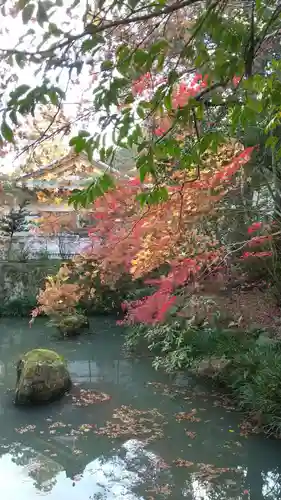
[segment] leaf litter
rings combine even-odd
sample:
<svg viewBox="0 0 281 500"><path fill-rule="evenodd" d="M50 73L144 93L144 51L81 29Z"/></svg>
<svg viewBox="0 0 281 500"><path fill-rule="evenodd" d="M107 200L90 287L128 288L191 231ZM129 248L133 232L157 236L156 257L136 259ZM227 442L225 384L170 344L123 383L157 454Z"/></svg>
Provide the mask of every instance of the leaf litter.
<svg viewBox="0 0 281 500"><path fill-rule="evenodd" d="M105 393L91 390L81 389L80 389L78 394L76 395L72 395L72 404L77 407L87 407L92 404L100 403L111 400L111 396Z"/></svg>
<svg viewBox="0 0 281 500"><path fill-rule="evenodd" d="M194 416L197 414L197 410L196 409L192 409L191 412L180 412L176 414L176 420L179 421L186 420L190 422L200 422L201 420L201 418Z"/></svg>
<svg viewBox="0 0 281 500"><path fill-rule="evenodd" d="M196 433L191 431L185 430L185 433L189 438L194 439L195 439L197 435Z"/></svg>
<svg viewBox="0 0 281 500"><path fill-rule="evenodd" d="M145 385L152 386L155 390L159 391L162 395L167 396L173 399L177 397L181 397L184 401L193 400L194 402L194 398L203 398L203 402L209 402L211 397L216 399L212 402L214 407L221 407L229 411L233 411L237 410L232 401L230 397L226 394L222 393L212 390L208 390L208 392L203 391L201 388L195 387L192 390L185 387L180 386L176 385L170 385L159 382L149 382Z"/></svg>
<svg viewBox="0 0 281 500"><path fill-rule="evenodd" d="M111 421L107 421L103 427L99 427L95 432L100 435L106 436L113 439L123 437L133 437L140 436L144 438L146 443L148 443L156 439L160 439L164 437L164 433L163 426L167 424L164 420L164 416L156 409L138 410L129 406L122 405L122 406L114 411Z"/></svg>
<svg viewBox="0 0 281 500"><path fill-rule="evenodd" d="M240 474L244 472L240 469L229 467L217 467L214 465L202 463L196 463L179 458L175 460L174 459L173 463L176 467L187 468L193 468L195 469L194 473L194 477L204 481L212 482L219 478L224 474L231 473Z"/></svg>
<svg viewBox="0 0 281 500"><path fill-rule="evenodd" d="M15 431L20 434L23 434L29 432L34 432L36 428L36 426L34 425L26 425L28 426L17 428L15 428Z"/></svg>

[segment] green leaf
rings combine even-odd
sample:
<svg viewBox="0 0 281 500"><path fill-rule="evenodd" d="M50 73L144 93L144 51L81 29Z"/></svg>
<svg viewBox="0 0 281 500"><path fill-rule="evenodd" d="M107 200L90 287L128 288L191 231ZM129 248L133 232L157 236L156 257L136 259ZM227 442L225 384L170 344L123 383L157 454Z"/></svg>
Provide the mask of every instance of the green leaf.
<svg viewBox="0 0 281 500"><path fill-rule="evenodd" d="M145 113L145 112L142 107L142 106L139 105L137 108L137 112L138 116L142 119L145 119L146 114Z"/></svg>
<svg viewBox="0 0 281 500"><path fill-rule="evenodd" d="M151 150L148 154L141 155L137 160L136 163L136 167L137 167L139 171L140 181L143 183L148 173L154 174L155 173L154 164L154 158Z"/></svg>
<svg viewBox="0 0 281 500"><path fill-rule="evenodd" d="M137 195L136 198L140 203L142 207L146 204L150 205L159 203L164 202L168 200L169 196L167 188L163 187L158 187L160 188L157 188L152 191L143 192Z"/></svg>
<svg viewBox="0 0 281 500"><path fill-rule="evenodd" d="M262 112L263 108L263 105L261 100L254 99L252 98L248 98L247 101L247 107L252 110L258 113Z"/></svg>
<svg viewBox="0 0 281 500"><path fill-rule="evenodd" d="M75 208L81 207L85 208L93 203L97 198L102 196L110 189L115 187L114 181L108 173L104 173L104 174L93 181L86 189L73 192L69 199L68 203L73 204Z"/></svg>
<svg viewBox="0 0 281 500"><path fill-rule="evenodd" d="M163 100L165 108L169 111L173 110L172 109L172 101L170 93L169 95L166 95Z"/></svg>
<svg viewBox="0 0 281 500"><path fill-rule="evenodd" d="M165 55L164 53L160 53L157 58L157 64L156 68L157 72L159 72L163 71L165 60Z"/></svg>
<svg viewBox="0 0 281 500"><path fill-rule="evenodd" d="M266 147L274 149L276 146L278 142L278 137L275 136L271 136L267 138L265 145Z"/></svg>
<svg viewBox="0 0 281 500"><path fill-rule="evenodd" d="M128 0L128 2L129 6L133 9L135 9L135 8L139 2L139 0Z"/></svg>
<svg viewBox="0 0 281 500"><path fill-rule="evenodd" d="M39 1L38 4L37 14L36 18L38 23L42 28L44 24L44 23L48 21L47 11L46 10L43 2Z"/></svg>
<svg viewBox="0 0 281 500"><path fill-rule="evenodd" d="M15 59L18 65L21 69L24 67L25 63L25 56L22 54L18 53L16 54L15 55Z"/></svg>
<svg viewBox="0 0 281 500"><path fill-rule="evenodd" d="M11 94L10 95L13 100L17 99L30 90L30 86L25 84L23 84L21 85L14 90L16 91L11 92Z"/></svg>
<svg viewBox="0 0 281 500"><path fill-rule="evenodd" d="M24 24L27 24L30 20L33 14L35 7L35 5L33 4L28 4L22 11L22 19Z"/></svg>
<svg viewBox="0 0 281 500"><path fill-rule="evenodd" d="M97 45L96 40L95 38L90 38L85 40L84 40L82 44L82 53L85 53L89 51Z"/></svg>
<svg viewBox="0 0 281 500"><path fill-rule="evenodd" d="M133 60L137 67L141 67L145 65L147 61L148 57L148 56L147 52L141 49L137 49L133 57Z"/></svg>
<svg viewBox="0 0 281 500"><path fill-rule="evenodd" d="M13 110L9 113L9 117L11 121L14 125L18 126L18 124L17 115L15 110Z"/></svg>
<svg viewBox="0 0 281 500"><path fill-rule="evenodd" d="M59 36L61 34L61 30L59 29L55 23L49 23L49 28L48 28L50 33L55 36Z"/></svg>
<svg viewBox="0 0 281 500"><path fill-rule="evenodd" d="M109 70L113 68L113 64L111 60L106 60L102 62L101 66L101 70L104 71Z"/></svg>
<svg viewBox="0 0 281 500"><path fill-rule="evenodd" d="M86 141L84 137L80 136L76 136L71 139L69 143L70 146L74 146L75 152L78 153L84 150L86 145Z"/></svg>
<svg viewBox="0 0 281 500"><path fill-rule="evenodd" d="M48 93L48 95L52 104L55 106L57 106L59 103L59 97L57 93L53 90L50 90Z"/></svg>
<svg viewBox="0 0 281 500"><path fill-rule="evenodd" d="M172 70L171 70L168 76L168 84L170 85L174 85L177 81L179 77L178 73L176 72L178 71Z"/></svg>
<svg viewBox="0 0 281 500"><path fill-rule="evenodd" d="M31 0L18 0L16 7L18 11L19 11L23 10L30 1Z"/></svg>
<svg viewBox="0 0 281 500"><path fill-rule="evenodd" d="M13 132L11 128L9 126L5 120L2 122L1 129L1 133L5 140L9 142L13 142L14 138Z"/></svg>
<svg viewBox="0 0 281 500"><path fill-rule="evenodd" d="M153 55L159 55L159 53L160 53L167 50L169 46L169 42L165 39L160 39L152 45L150 49L150 53Z"/></svg>

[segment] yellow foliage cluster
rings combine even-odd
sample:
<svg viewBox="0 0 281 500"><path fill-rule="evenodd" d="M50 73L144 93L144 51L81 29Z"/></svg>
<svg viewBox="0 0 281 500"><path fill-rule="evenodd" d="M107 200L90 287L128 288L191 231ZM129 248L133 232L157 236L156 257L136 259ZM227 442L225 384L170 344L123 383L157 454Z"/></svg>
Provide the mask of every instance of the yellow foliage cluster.
<svg viewBox="0 0 281 500"><path fill-rule="evenodd" d="M45 289L39 292L37 299L40 312L47 315L58 316L62 314L74 314L76 306L82 295L82 293L78 284L72 284L65 281L68 279L68 275L65 266L63 266L56 276L52 277L48 277L45 283Z"/></svg>

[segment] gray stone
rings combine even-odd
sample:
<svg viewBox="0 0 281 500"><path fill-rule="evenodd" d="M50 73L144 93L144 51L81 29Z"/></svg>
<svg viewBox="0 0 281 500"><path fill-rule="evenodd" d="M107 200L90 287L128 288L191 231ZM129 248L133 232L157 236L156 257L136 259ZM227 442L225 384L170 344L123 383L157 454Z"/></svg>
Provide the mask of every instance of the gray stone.
<svg viewBox="0 0 281 500"><path fill-rule="evenodd" d="M66 363L63 358L53 351L45 349L35 349L26 353L19 361L17 365L17 379L15 395L15 404L26 404L52 401L63 396L67 392L71 385L71 380Z"/></svg>

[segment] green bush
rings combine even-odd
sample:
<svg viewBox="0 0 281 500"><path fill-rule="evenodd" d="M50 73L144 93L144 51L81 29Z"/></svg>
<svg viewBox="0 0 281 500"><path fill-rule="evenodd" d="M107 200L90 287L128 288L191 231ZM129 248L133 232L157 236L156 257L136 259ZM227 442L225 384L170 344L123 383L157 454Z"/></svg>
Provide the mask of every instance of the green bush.
<svg viewBox="0 0 281 500"><path fill-rule="evenodd" d="M238 354L220 375L221 380L231 389L238 403L240 409L245 410L267 433L272 434L281 435L281 351L279 343L267 343L263 345L256 342L246 351Z"/></svg>
<svg viewBox="0 0 281 500"><path fill-rule="evenodd" d="M267 433L281 436L281 343L269 338L262 332L257 330L248 332L211 327L207 325L200 327L178 320L174 320L169 323L149 326L137 325L127 331L126 346L130 349L136 349L145 343L149 350L154 353L153 365L156 369L161 368L168 372L186 369L196 369L205 361L209 364L214 358L218 361L216 373L204 371L204 375L210 375L230 390L235 398L238 407L249 415L257 425Z"/></svg>
<svg viewBox="0 0 281 500"><path fill-rule="evenodd" d="M32 310L37 306L36 297L32 296L30 297L23 297L7 301L0 305L0 316L11 317L26 317L30 316Z"/></svg>

